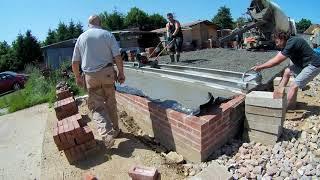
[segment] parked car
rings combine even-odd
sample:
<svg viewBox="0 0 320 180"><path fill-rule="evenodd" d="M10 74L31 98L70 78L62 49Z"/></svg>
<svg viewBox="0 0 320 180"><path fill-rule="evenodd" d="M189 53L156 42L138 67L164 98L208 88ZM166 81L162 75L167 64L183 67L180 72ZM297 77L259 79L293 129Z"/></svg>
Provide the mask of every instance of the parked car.
<svg viewBox="0 0 320 180"><path fill-rule="evenodd" d="M14 72L8 71L0 73L0 92L1 94L12 90L16 91L24 87L25 84L27 80L27 75L23 74L19 74Z"/></svg>

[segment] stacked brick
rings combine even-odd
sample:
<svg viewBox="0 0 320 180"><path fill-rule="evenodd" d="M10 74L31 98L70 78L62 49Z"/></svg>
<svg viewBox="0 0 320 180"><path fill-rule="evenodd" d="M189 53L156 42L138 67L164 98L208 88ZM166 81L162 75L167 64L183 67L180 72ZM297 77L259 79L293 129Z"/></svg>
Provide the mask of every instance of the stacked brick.
<svg viewBox="0 0 320 180"><path fill-rule="evenodd" d="M245 111L246 117L245 126L247 134L247 138L251 141L258 142L267 145L272 145L276 143L282 132L283 123L285 119L286 107L286 96L283 88L281 92L277 91L273 92L268 92L254 91L250 93L246 96L245 105Z"/></svg>
<svg viewBox="0 0 320 180"><path fill-rule="evenodd" d="M54 105L54 107L58 121L54 123L53 132L53 138L56 145L59 151L64 151L66 157L70 164L83 159L96 150L97 146L94 136L92 132L87 123L83 121L82 116L78 113L78 108L72 94L68 88L63 87L57 90L56 93L58 101Z"/></svg>

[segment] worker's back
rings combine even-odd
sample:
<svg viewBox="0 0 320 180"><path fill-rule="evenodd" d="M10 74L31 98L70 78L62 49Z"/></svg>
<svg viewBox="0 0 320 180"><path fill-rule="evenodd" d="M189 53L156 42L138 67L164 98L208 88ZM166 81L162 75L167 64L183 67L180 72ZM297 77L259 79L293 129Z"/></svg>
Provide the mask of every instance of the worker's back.
<svg viewBox="0 0 320 180"><path fill-rule="evenodd" d="M81 34L77 41L76 46L79 50L81 56L82 66L83 71L88 72L94 72L99 70L106 66L107 64L112 63L113 63L114 52L120 51L119 50L119 48L115 39L113 35L109 32L98 27L94 27L89 29L85 32Z"/></svg>

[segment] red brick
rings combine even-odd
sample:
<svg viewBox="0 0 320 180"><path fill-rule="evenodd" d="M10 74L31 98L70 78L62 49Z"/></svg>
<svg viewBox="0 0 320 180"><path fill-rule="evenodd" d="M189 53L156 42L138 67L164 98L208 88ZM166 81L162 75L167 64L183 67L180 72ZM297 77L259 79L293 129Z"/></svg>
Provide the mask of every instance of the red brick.
<svg viewBox="0 0 320 180"><path fill-rule="evenodd" d="M178 121L183 122L184 122L184 120L185 114L172 110L173 111L171 111L167 114L168 118L171 118Z"/></svg>
<svg viewBox="0 0 320 180"><path fill-rule="evenodd" d="M185 133L184 135L185 131L177 127L173 126L173 127L170 128L172 129L174 133L179 134L183 136L185 136Z"/></svg>
<svg viewBox="0 0 320 180"><path fill-rule="evenodd" d="M199 130L200 132L201 126L204 122L198 117L192 116L190 117L186 117L184 120L185 124L193 129Z"/></svg>
<svg viewBox="0 0 320 180"><path fill-rule="evenodd" d="M74 163L75 161L75 159L71 152L71 149L67 149L69 150L65 150L64 152L67 159L70 164Z"/></svg>
<svg viewBox="0 0 320 180"><path fill-rule="evenodd" d="M194 129L192 130L192 134L193 134L197 136L201 136L201 132Z"/></svg>
<svg viewBox="0 0 320 180"><path fill-rule="evenodd" d="M194 143L200 144L201 140L200 137L196 136L191 133L186 132L185 135L186 138L190 140Z"/></svg>
<svg viewBox="0 0 320 180"><path fill-rule="evenodd" d="M132 180L158 180L158 177L160 180L160 175L157 170L158 169L152 168L137 166L135 166L130 169L128 173Z"/></svg>
<svg viewBox="0 0 320 180"><path fill-rule="evenodd" d="M193 130L192 129L181 123L178 123L178 127L184 130L185 131L189 132Z"/></svg>

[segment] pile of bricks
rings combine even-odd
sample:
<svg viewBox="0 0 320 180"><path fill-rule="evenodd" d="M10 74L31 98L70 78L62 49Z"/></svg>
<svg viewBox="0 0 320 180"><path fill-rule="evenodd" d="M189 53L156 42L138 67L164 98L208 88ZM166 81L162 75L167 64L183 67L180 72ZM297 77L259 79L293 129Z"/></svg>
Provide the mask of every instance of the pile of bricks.
<svg viewBox="0 0 320 180"><path fill-rule="evenodd" d="M64 151L65 154L70 164L72 164L77 161L83 159L93 152L97 149L97 144L94 138L94 136L91 130L87 124L82 118L78 111L78 108L71 92L69 88L63 87L56 91L58 101L54 105L54 107L58 121L54 122L53 133L53 138L56 145L59 151Z"/></svg>
<svg viewBox="0 0 320 180"><path fill-rule="evenodd" d="M246 96L245 105L245 116L246 114L245 128L249 131L247 131L247 137L250 141L259 142L266 145L272 145L276 143L282 132L283 123L285 119L286 107L286 95L283 88L282 90L276 90L274 93L270 92L254 91L250 93Z"/></svg>

